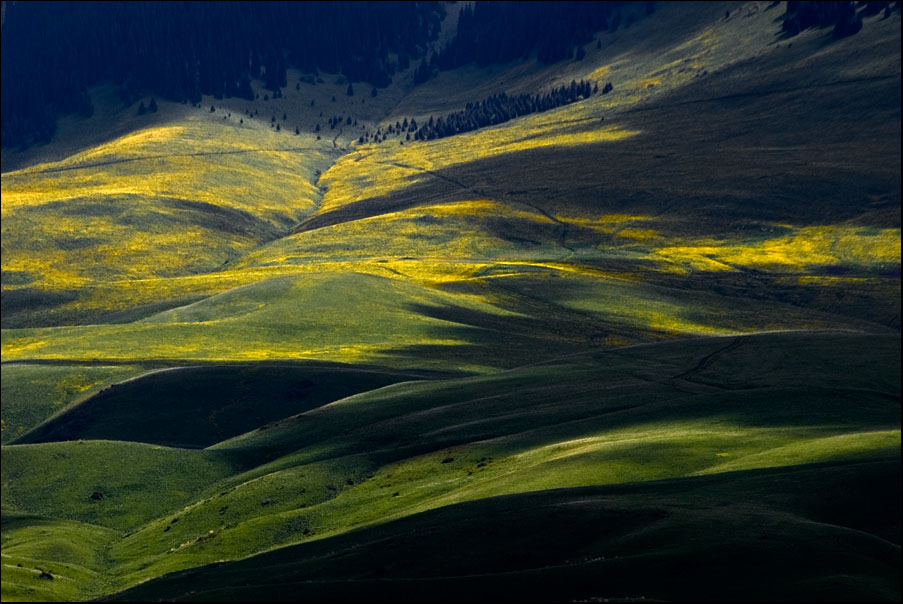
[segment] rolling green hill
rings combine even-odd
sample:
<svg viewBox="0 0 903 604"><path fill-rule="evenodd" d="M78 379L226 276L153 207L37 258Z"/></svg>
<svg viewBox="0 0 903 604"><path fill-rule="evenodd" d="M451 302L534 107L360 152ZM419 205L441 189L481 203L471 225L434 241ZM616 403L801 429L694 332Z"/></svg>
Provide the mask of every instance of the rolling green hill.
<svg viewBox="0 0 903 604"><path fill-rule="evenodd" d="M284 99L206 99L196 108L166 102L147 120L106 105L91 119L66 118L56 144L4 155L2 182L2 600L442 600L827 600L899 600L900 312L900 14L866 16L861 33L838 40L818 27L788 39L781 31L782 6L752 3L665 3L631 26L598 34L583 60L461 67L414 87L411 67L375 97L347 97L343 79L326 73L319 83L290 70ZM496 92L530 93L581 79L614 84L613 92L437 141L358 143L358 136L406 118L429 119ZM358 119L359 126L314 131L322 110Z"/></svg>
<svg viewBox="0 0 903 604"><path fill-rule="evenodd" d="M809 466L610 487L564 489L481 500L445 508L328 540L286 548L234 563L216 564L166 576L107 599L118 601L300 600L315 601L391 600L407 601L568 601L594 598L622 601L652 600L767 601L818 598L827 601L892 600L899 591L899 546L858 527L859 518L838 513L845 505L868 511L885 520L898 513L899 490L889 486L900 470L899 461ZM858 489L841 501L825 504L824 493L846 492L852 482ZM893 534L898 526L882 526L880 521L867 528Z"/></svg>
<svg viewBox="0 0 903 604"><path fill-rule="evenodd" d="M771 334L733 338L702 338L588 353L487 376L405 382L362 393L279 421L201 451L122 442L147 422L126 405L108 409L102 418L108 440L13 445L4 447L4 510L129 532L97 546L96 580L83 583L85 596L119 589L146 578L221 560L231 560L300 542L328 542L351 529L381 524L461 502L478 502L495 495L715 475L730 483L734 472L818 463L825 474L848 464L900 457L899 337L834 333ZM893 531L897 508L890 506L882 512L868 513L869 521L883 525L878 537L898 543ZM869 502L859 501L839 506L852 519ZM56 557L36 558L50 572L64 573ZM725 529L743 547L750 536ZM809 536L797 535L798 547L814 547ZM425 563L424 570L404 577L441 572ZM25 598L27 581L15 593ZM813 573L825 572L820 561Z"/></svg>

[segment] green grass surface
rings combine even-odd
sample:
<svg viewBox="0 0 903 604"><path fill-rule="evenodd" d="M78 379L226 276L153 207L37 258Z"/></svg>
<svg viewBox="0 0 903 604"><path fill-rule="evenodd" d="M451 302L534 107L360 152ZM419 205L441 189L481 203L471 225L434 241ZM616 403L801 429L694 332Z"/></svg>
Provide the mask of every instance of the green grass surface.
<svg viewBox="0 0 903 604"><path fill-rule="evenodd" d="M64 119L58 145L4 157L2 220L3 600L169 599L398 600L899 600L900 308L900 16L868 18L860 34L834 42L826 30L806 30L789 43L779 37L778 11L764 3L729 5L664 5L633 26L602 34L583 61L462 68L412 88L408 71L364 106L330 76L261 108L291 114L305 133L276 132L260 119L236 123L245 102L217 100L215 113L168 104L143 123L108 104L108 129ZM453 109L502 89L515 94L583 78L616 84L613 93L455 137L414 144L357 145L347 131L317 141L311 132L323 107L359 116L368 127Z"/></svg>
<svg viewBox="0 0 903 604"><path fill-rule="evenodd" d="M194 493L232 473L234 467L225 455L204 451L175 449L138 443L107 441L73 441L22 446L5 446L3 450L3 508L80 521L118 529L128 529L142 524L171 508L188 502Z"/></svg>
<svg viewBox="0 0 903 604"><path fill-rule="evenodd" d="M84 599L92 593L92 587L103 575L104 560L101 551L119 536L116 531L99 526L67 520L10 512L4 507L2 518L2 597L4 601L76 601Z"/></svg>
<svg viewBox="0 0 903 604"><path fill-rule="evenodd" d="M799 467L611 487L567 489L488 499L449 507L334 538L272 552L234 563L211 565L154 580L109 599L125 601L170 600L185 601L271 599L281 601L387 600L420 601L571 601L590 598L724 601L780 601L802 599L891 601L899 591L899 544L885 538L899 531L899 491L892 484L900 469L898 461ZM844 506L870 515L846 515Z"/></svg>
<svg viewBox="0 0 903 604"><path fill-rule="evenodd" d="M327 539L354 529L486 497L549 489L640 482L781 466L891 458L899 456L899 338L836 333L791 333L729 338L707 338L616 349L486 376L398 383L312 409L199 452L108 441L90 441L4 447L4 505L18 510L131 530L104 550L110 565L100 591L127 586L145 578L221 560L229 560L304 541ZM134 430L110 408L105 419L111 438L124 438ZM104 493L102 501L91 500L94 490ZM89 474L75 472L82 465L94 469ZM860 364L840 369L852 357ZM780 362L780 355L792 356L793 362Z"/></svg>
<svg viewBox="0 0 903 604"><path fill-rule="evenodd" d="M125 324L3 330L4 359L43 359L76 358L95 360L160 360L219 361L311 359L351 362L376 360L381 351L423 344L456 344L457 340L437 333L449 322L411 312L411 305L440 306L461 305L470 310L490 315L506 313L478 300L470 300L402 281L362 274L331 272L269 279L214 296L185 307L163 312L143 320Z"/></svg>

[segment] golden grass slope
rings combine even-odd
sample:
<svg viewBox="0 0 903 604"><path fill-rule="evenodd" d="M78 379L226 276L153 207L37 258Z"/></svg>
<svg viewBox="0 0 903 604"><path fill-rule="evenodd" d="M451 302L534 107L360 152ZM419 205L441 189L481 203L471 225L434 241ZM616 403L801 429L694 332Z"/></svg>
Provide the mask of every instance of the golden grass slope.
<svg viewBox="0 0 903 604"><path fill-rule="evenodd" d="M273 129L265 115L236 124L242 102L231 101L210 114L205 107L83 151L61 161L3 174L3 289L71 293L72 297L55 303L63 324L99 320L107 313L164 303L174 306L285 275L321 296L320 275L371 275L432 290L442 288L443 304L481 305L480 311L498 315L543 307L585 312L594 320L669 334L741 333L757 328L824 327L824 316L805 320L801 311L762 312L758 320L713 311L717 304L706 302L701 312L659 291L652 294L635 285L657 274L700 275L754 271L783 276L802 285L874 282L878 273L899 266L900 228L865 228L850 222L814 226L770 222L760 225L767 232L718 238L686 229L679 216L558 206L551 200L546 209L516 196L496 200L480 194L479 184L441 180L450 167L512 155L522 151L612 147L656 134L618 113L697 80L700 73L775 50L773 12L754 2L729 19L705 4L691 9L713 18L694 20L670 6L630 28L600 35L602 50L591 49L585 60L546 68L502 67L498 73L450 72L414 91L388 114L387 122L437 97L437 89L454 90L447 102L474 100L448 85L450 76L508 83L510 92L529 91L539 80L556 85L584 77L618 83L612 93L474 132L428 142L355 146L347 153L330 141ZM11 358L83 356L116 359L128 349L134 357L236 359L330 357L350 359L360 350L376 351L418 339L393 337L367 343L342 337L331 343L277 345L271 337L230 330L229 346L216 345L217 330L156 328L143 348L139 334L152 327L140 325L4 332L4 354ZM457 193L440 202L427 200L375 215L353 215L338 223L285 236L296 223L369 199L394 196L431 182ZM607 296L614 278L624 294L594 301L590 295L569 299L553 289L543 294L550 307L509 288L518 276L594 282ZM316 113L337 85L330 82L289 92L292 112L302 110L307 94L316 94ZM405 91L403 85L362 105L368 111L388 111ZM857 274L839 278L824 275L823 267L852 267ZM284 302L285 316L307 321L304 307ZM350 113L359 99L340 98L334 107ZM412 333L421 333L421 317L411 314ZM456 339L428 336L421 343L452 342ZM422 292L401 288L418 303ZM166 339L177 335L188 339L176 346ZM75 340L91 345L79 354ZM662 42L652 49L645 36ZM268 110L289 106L271 101Z"/></svg>
<svg viewBox="0 0 903 604"><path fill-rule="evenodd" d="M138 131L63 160L2 175L3 271L26 275L20 280L33 287L77 287L100 281L168 276L209 270L277 235L315 210L319 199L315 171L331 163L334 152L311 137L283 136L256 124L223 124L201 116L181 123Z"/></svg>

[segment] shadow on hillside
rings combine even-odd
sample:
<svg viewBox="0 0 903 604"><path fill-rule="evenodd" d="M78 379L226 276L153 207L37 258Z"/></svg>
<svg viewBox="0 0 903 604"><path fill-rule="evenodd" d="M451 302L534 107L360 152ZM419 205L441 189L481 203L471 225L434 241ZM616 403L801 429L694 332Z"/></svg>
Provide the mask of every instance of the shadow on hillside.
<svg viewBox="0 0 903 604"><path fill-rule="evenodd" d="M297 545L237 561L186 570L152 580L100 600L129 601L230 598L236 601L306 599L313 601L436 601L439 595L450 601L580 601L606 597L655 601L760 599L833 598L855 601L890 601L899 595L899 549L884 541L898 529L899 490L894 487L900 461L804 466L616 486L563 489L496 497L449 506L322 540Z"/></svg>
<svg viewBox="0 0 903 604"><path fill-rule="evenodd" d="M131 441L186 448L203 448L286 417L316 408L348 396L403 381L450 376L449 372L401 371L374 366L321 363L228 363L170 368L110 386L16 439L16 444L88 439Z"/></svg>
<svg viewBox="0 0 903 604"><path fill-rule="evenodd" d="M613 123L643 131L637 136L621 141L517 151L425 173L421 181L389 195L365 199L311 218L297 229L302 231L422 205L479 199L526 203L552 214L571 211L578 214L629 213L670 219L661 228L704 235L728 232L732 226L755 221L771 221L804 225L834 224L858 218L891 227L900 226L899 75L867 77L857 81L824 81L824 75L834 73L827 65L813 76L788 69L779 55L760 57L757 67L771 78L750 78L751 65L739 64L614 117Z"/></svg>

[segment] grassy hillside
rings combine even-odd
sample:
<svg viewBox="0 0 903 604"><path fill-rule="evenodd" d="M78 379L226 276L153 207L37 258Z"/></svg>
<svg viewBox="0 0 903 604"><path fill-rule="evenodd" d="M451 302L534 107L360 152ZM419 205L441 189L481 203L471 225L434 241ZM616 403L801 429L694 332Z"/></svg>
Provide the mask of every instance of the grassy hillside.
<svg viewBox="0 0 903 604"><path fill-rule="evenodd" d="M331 367L306 367L302 365L237 365L217 364L208 366L180 367L156 372L107 388L16 439L15 444L88 439L97 440L114 439L191 448L208 446L266 424L360 392L374 389L397 381L416 379L428 374L383 372L377 368Z"/></svg>
<svg viewBox="0 0 903 604"><path fill-rule="evenodd" d="M85 599L87 586L99 580L102 565L100 552L119 536L117 531L94 525L72 521L11 512L4 508L0 522L2 528L3 574L1 598L5 601L77 601Z"/></svg>
<svg viewBox="0 0 903 604"><path fill-rule="evenodd" d="M136 366L78 366L26 365L5 363L0 367L0 395L2 399L2 431L0 435L4 444L22 435L54 414L66 409L69 405L92 395L114 381L139 374L144 370Z"/></svg>
<svg viewBox="0 0 903 604"><path fill-rule="evenodd" d="M146 117L100 102L95 118L63 120L57 143L4 157L2 181L2 595L4 601L113 599L472 600L898 600L900 405L900 15L866 17L862 32L835 42L826 28L781 35L782 6L753 2L670 4L628 27L599 34L582 61L461 67L414 87L411 68L378 94L347 97L341 76L322 73L319 81L291 72L285 98L251 101L204 99L199 108L160 102L160 112ZM358 144L358 136L408 117L426 120L497 92L528 93L583 78L615 85L612 92L480 130L431 141ZM359 121L329 129L333 114Z"/></svg>
<svg viewBox="0 0 903 604"><path fill-rule="evenodd" d="M618 349L485 376L401 383L359 394L261 428L202 451L108 441L76 441L4 447L4 505L7 509L130 531L103 548L103 580L86 583L87 594L119 589L148 577L306 541L329 540L350 530L502 494L711 475L754 469L885 459L899 457L899 337L816 333L702 339ZM108 438L131 438L133 409L109 409L104 419ZM845 513L854 516L851 505L865 511L866 501L844 504ZM812 547L808 536L798 534L796 547ZM894 522L884 511L881 522ZM570 549L566 539L555 547Z"/></svg>
<svg viewBox="0 0 903 604"><path fill-rule="evenodd" d="M622 600L780 601L802 599L890 601L899 593L899 545L869 531L892 533L900 492L888 485L899 472L899 461L812 466L609 487L565 489L489 499L449 507L328 540L282 549L234 563L212 565L163 577L107 599L119 601L292 600L321 601L385 600L424 601L569 601L592 598ZM874 514L866 530L859 516L845 516L844 504L865 511L860 502ZM824 493L844 492L844 502L825 503ZM858 490L847 491L853 481Z"/></svg>

